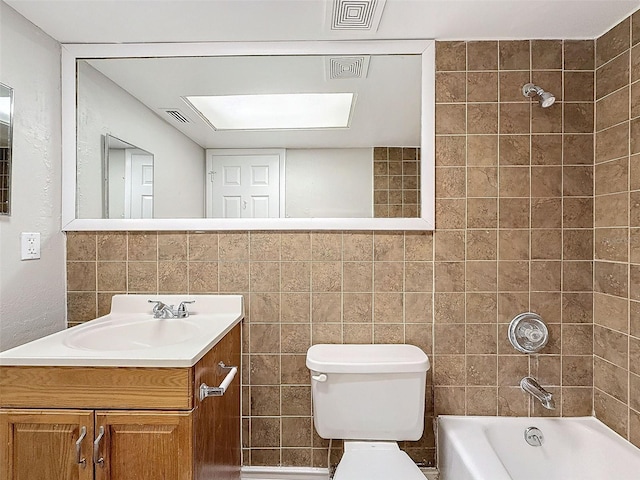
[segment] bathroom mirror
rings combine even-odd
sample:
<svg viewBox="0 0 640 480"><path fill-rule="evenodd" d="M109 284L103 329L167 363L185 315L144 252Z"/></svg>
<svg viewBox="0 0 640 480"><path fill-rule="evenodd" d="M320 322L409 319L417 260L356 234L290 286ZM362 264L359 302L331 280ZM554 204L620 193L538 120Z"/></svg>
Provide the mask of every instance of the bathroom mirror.
<svg viewBox="0 0 640 480"><path fill-rule="evenodd" d="M0 83L0 215L10 215L11 211L11 175L13 128L13 89L6 85Z"/></svg>
<svg viewBox="0 0 640 480"><path fill-rule="evenodd" d="M154 158L152 153L146 151L128 142L107 134L102 137L103 149L103 159L101 173L104 182L102 187L103 199L103 211L102 218L109 219L153 219L153 198ZM91 202L89 198L82 201Z"/></svg>
<svg viewBox="0 0 640 480"><path fill-rule="evenodd" d="M387 229L426 230L434 226L434 46L432 41L345 41L339 42L85 45L63 45L63 135L64 177L63 222L64 230L190 230ZM107 156L102 138L119 138L153 155L153 218L127 218L109 208L107 184L99 169L100 155ZM295 104L303 105L303 96L315 97L300 111L289 114L296 122L307 121L307 113L314 113L332 102L330 95L351 95L339 123L313 124L226 126L222 120L207 118L207 107L197 103L205 95L227 100L233 97L285 97L285 93L295 94ZM281 188L270 201L280 209L262 209L264 196L221 198L236 207L226 209L233 217L216 208L214 178L217 171L234 181L236 168L212 169L212 158L220 152L267 154L276 150L283 153L278 176L270 182ZM407 203L404 208L377 206L391 199ZM265 167L247 176L260 183ZM243 209L252 211L255 202L254 218L240 218ZM243 108L234 103L233 114Z"/></svg>

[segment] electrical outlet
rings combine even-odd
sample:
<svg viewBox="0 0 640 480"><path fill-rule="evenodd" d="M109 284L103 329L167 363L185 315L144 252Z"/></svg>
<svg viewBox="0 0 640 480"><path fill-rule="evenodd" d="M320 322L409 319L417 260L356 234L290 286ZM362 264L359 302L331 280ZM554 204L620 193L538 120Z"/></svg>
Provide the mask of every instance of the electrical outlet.
<svg viewBox="0 0 640 480"><path fill-rule="evenodd" d="M21 259L23 260L40 259L41 252L40 241L40 233L27 233L23 232L21 235Z"/></svg>

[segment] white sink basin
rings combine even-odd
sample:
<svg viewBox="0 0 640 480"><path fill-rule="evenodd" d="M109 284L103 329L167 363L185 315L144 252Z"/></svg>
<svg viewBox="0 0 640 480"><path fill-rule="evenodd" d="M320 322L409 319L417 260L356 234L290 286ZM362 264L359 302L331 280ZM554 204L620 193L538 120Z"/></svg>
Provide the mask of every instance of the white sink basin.
<svg viewBox="0 0 640 480"><path fill-rule="evenodd" d="M115 295L112 300L111 312L107 315L64 330L0 353L0 365L128 367L192 367L244 317L243 297L239 295L135 295ZM160 301L168 305L178 305L184 301L190 301L188 318L154 319L149 300Z"/></svg>
<svg viewBox="0 0 640 480"><path fill-rule="evenodd" d="M107 351L135 350L175 345L192 339L202 331L197 324L186 319L165 319L143 318L141 319L124 319L110 321L98 326L81 330L71 334L63 340L64 344L71 348L88 350Z"/></svg>

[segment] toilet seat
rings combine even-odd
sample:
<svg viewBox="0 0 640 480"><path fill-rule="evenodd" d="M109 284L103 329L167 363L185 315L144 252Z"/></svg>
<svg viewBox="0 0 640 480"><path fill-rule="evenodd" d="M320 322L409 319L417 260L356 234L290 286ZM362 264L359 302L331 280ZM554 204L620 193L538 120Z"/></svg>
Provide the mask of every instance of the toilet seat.
<svg viewBox="0 0 640 480"><path fill-rule="evenodd" d="M344 441L344 454L336 469L333 479L338 480L425 480L425 477L411 458L401 450L396 442L385 442L379 441L373 442L351 441Z"/></svg>

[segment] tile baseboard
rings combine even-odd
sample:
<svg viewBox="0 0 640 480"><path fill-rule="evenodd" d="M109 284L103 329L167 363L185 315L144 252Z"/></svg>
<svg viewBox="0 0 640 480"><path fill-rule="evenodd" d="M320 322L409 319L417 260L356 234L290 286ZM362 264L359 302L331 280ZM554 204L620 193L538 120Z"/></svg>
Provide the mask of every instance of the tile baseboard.
<svg viewBox="0 0 640 480"><path fill-rule="evenodd" d="M329 474L328 469L324 468L298 467L242 467L241 472L241 480L329 480ZM438 476L437 468L421 468L422 471L428 480L437 480Z"/></svg>
<svg viewBox="0 0 640 480"><path fill-rule="evenodd" d="M325 468L299 467L242 467L241 472L241 479L244 480L329 480L329 471Z"/></svg>

